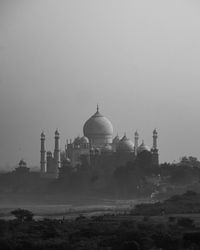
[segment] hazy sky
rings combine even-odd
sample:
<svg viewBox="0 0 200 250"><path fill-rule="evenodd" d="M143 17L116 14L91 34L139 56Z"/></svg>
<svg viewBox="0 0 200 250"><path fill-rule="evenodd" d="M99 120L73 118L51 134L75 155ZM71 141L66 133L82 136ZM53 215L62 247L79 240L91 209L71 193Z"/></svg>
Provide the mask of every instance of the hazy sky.
<svg viewBox="0 0 200 250"><path fill-rule="evenodd" d="M115 132L122 136L125 131L128 137L133 138L136 128L140 135L140 140L144 139L146 144L152 146L152 130L157 127L159 134L160 161L173 161L184 155L192 155L200 158L200 4L198 0L76 0L0 0L0 166L16 165L22 157L31 165L39 165L40 137L41 130L45 131L48 149L53 150L54 144L54 132L57 127L61 134L61 144L63 148L66 139L81 135L84 122L95 112L97 103L99 103L100 111L113 122Z"/></svg>

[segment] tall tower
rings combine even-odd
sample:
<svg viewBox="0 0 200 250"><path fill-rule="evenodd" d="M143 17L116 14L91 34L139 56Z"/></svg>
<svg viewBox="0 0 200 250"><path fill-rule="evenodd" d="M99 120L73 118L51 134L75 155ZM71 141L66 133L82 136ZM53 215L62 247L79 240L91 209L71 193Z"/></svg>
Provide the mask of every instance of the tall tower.
<svg viewBox="0 0 200 250"><path fill-rule="evenodd" d="M153 134L153 145L151 150L152 154L152 161L154 165L158 165L159 163L159 157L157 145L158 133L156 129L154 129Z"/></svg>
<svg viewBox="0 0 200 250"><path fill-rule="evenodd" d="M61 163L60 158L60 147L59 143L60 135L57 129L55 132L55 141L54 156L55 169L55 173L57 176L60 166Z"/></svg>
<svg viewBox="0 0 200 250"><path fill-rule="evenodd" d="M135 135L134 138L134 153L136 157L137 155L138 143L139 139L139 135L137 131L136 131L134 135Z"/></svg>
<svg viewBox="0 0 200 250"><path fill-rule="evenodd" d="M157 142L158 134L156 130L157 129L154 129L153 134L153 149L157 149Z"/></svg>
<svg viewBox="0 0 200 250"><path fill-rule="evenodd" d="M40 141L41 139L41 143L40 158L40 173L42 177L46 172L46 157L45 142L45 136L44 132L41 133L41 137Z"/></svg>

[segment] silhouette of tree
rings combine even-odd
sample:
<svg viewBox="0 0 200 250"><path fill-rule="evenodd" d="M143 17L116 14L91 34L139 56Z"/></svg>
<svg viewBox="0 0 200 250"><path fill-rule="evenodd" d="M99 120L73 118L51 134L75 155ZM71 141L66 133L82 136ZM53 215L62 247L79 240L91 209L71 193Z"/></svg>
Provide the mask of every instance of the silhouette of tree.
<svg viewBox="0 0 200 250"><path fill-rule="evenodd" d="M180 158L180 164L192 167L200 167L200 161L197 161L199 160L195 157L191 156L187 157L188 156L184 156Z"/></svg>
<svg viewBox="0 0 200 250"><path fill-rule="evenodd" d="M144 169L149 168L151 167L152 163L152 156L150 152L146 151L142 151L142 152L138 154L136 161L139 166Z"/></svg>
<svg viewBox="0 0 200 250"><path fill-rule="evenodd" d="M15 216L17 220L21 222L28 221L32 221L34 216L34 215L31 211L23 209L19 209L21 208L11 211L11 214Z"/></svg>

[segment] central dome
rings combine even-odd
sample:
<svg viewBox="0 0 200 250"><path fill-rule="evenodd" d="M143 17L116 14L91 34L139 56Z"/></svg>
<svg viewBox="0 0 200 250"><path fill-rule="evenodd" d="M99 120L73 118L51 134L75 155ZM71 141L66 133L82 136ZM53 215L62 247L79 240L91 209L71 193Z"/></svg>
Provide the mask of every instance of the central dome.
<svg viewBox="0 0 200 250"><path fill-rule="evenodd" d="M99 108L97 106L97 110L96 113L89 118L85 123L83 129L84 136L85 136L89 139L90 143L94 146L104 146L105 144L112 143L113 127L110 121L99 112Z"/></svg>

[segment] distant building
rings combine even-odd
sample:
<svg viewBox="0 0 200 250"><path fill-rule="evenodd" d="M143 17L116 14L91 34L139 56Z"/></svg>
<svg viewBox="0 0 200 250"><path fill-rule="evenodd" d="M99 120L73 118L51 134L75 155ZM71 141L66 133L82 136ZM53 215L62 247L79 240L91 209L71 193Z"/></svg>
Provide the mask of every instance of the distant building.
<svg viewBox="0 0 200 250"><path fill-rule="evenodd" d="M99 170L103 169L109 173L112 173L116 168L125 164L128 162L134 162L137 155L144 151L150 152L152 156L152 162L155 166L159 164L159 157L157 143L158 134L156 130L153 131L153 143L152 148L145 145L144 140L139 146L139 135L137 130L134 135L134 142L129 139L125 134L121 139L117 134L113 139L113 127L111 122L99 112L99 108L97 105L97 110L95 114L90 117L85 123L83 127L83 137L77 137L73 140L67 141L64 152L62 156L62 161L69 162L74 169L83 164L83 160L92 170ZM45 136L43 131L41 135L41 149L40 154L41 177L48 178L57 178L58 176L61 165L61 153L59 143L60 136L58 131L56 129L55 136L55 144L54 155L50 151L46 152L45 143Z"/></svg>
<svg viewBox="0 0 200 250"><path fill-rule="evenodd" d="M18 163L18 167L15 168L14 173L19 174L25 174L29 173L30 169L29 167L28 169L26 162L24 160L20 160L19 165Z"/></svg>

